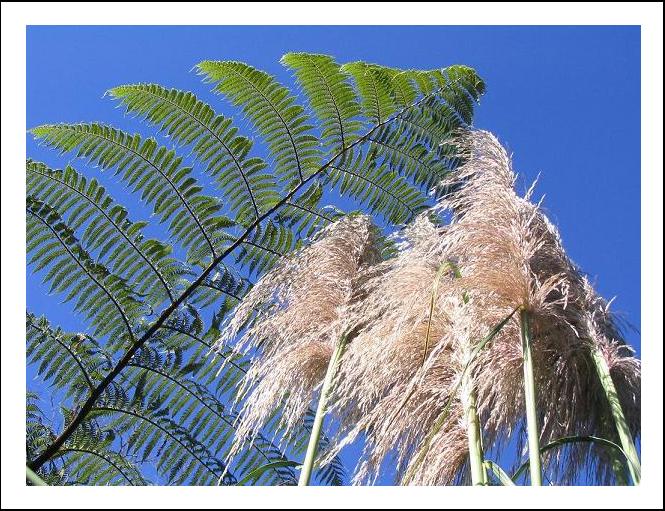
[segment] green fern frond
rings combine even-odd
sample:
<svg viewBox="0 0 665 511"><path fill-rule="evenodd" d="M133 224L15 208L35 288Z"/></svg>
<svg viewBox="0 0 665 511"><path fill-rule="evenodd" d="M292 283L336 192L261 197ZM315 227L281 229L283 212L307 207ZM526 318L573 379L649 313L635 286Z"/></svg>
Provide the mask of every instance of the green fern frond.
<svg viewBox="0 0 665 511"><path fill-rule="evenodd" d="M380 159L391 169L427 192L431 190L434 186L447 176L448 170L443 162L437 158L435 154L420 143L416 134L409 134L398 126L384 126L374 135L368 138L370 152L374 153L375 157Z"/></svg>
<svg viewBox="0 0 665 511"><path fill-rule="evenodd" d="M65 399L80 399L90 392L110 368L109 358L102 350L95 340L84 334L67 334L58 328L53 329L45 317L37 317L31 313L26 313L26 347L27 363L37 365L36 373L42 380L59 389L65 390Z"/></svg>
<svg viewBox="0 0 665 511"><path fill-rule="evenodd" d="M394 224L403 224L412 218L426 206L427 198L419 190L408 183L405 179L383 165L377 164L373 154L357 151L355 155L350 156L345 163L338 165L331 165L326 173L327 179L326 184L338 190L341 195L351 197L367 206L372 213L380 214Z"/></svg>
<svg viewBox="0 0 665 511"><path fill-rule="evenodd" d="M319 207L318 205L323 195L323 188L321 182L317 181L309 187L300 195L294 199L286 202L274 218L276 223L285 225L290 229L298 236L303 236L307 238L324 226L334 221L344 214L341 210L333 206Z"/></svg>
<svg viewBox="0 0 665 511"><path fill-rule="evenodd" d="M27 196L27 243L26 252L30 257L28 264L33 266L34 273L48 270L43 281L49 283L51 292L60 293L68 292L64 300L69 301L76 298L74 310L83 314L95 328L94 335L99 337L107 335L114 340L113 345L116 349L124 343L135 340L133 326L144 312L144 306L124 280L93 260L87 251L82 247L71 228L63 222L59 214L48 205L31 196Z"/></svg>
<svg viewBox="0 0 665 511"><path fill-rule="evenodd" d="M306 53L288 53L282 57L280 62L288 68L294 71L298 83L308 97L311 107L321 122L322 140L323 144L331 147L331 152L336 152L344 148L358 137L362 124L357 118L361 114L361 109L352 86L348 82L348 76L341 71L341 67L331 56Z"/></svg>
<svg viewBox="0 0 665 511"><path fill-rule="evenodd" d="M299 246L299 240L296 239L292 230L286 226L278 224L274 222L268 222L263 225L258 226L237 251L236 262L246 267L250 275L259 275L269 270L281 257L290 252Z"/></svg>
<svg viewBox="0 0 665 511"><path fill-rule="evenodd" d="M94 123L90 124L74 124L44 125L31 130L34 136L46 145L64 152L77 150L77 157L85 158L107 170L113 169L136 192L141 191L141 199L153 205L154 214L160 217L161 222L169 222L168 228L173 238L187 248L205 246L209 257L215 257L218 249L218 233L233 224L230 220L218 214L222 207L218 200L200 193L202 188L191 174L192 169L182 165L182 158L166 148L158 146L157 142L151 138L144 140L137 134L131 135L111 127ZM200 258L194 258L194 263L200 262Z"/></svg>
<svg viewBox="0 0 665 511"><path fill-rule="evenodd" d="M271 150L271 155L275 162L275 172L287 189L291 189L313 174L319 168L321 157L318 138L314 135L303 107L298 104L287 88L281 85L270 75L241 62L229 61L203 61L196 66L199 73L205 76L205 81L215 83L214 91L225 96L234 105L240 107L262 136Z"/></svg>
<svg viewBox="0 0 665 511"><path fill-rule="evenodd" d="M128 453L145 462L154 453L151 459L159 474L174 485L215 485L221 478L224 484L235 484L236 479L230 472L225 474L226 468L223 462L212 455L207 447L196 440L188 430L169 417L169 409L162 408L159 402L148 403L144 406L134 404L125 397L117 394L107 394L90 412L90 419L106 419L110 427L128 436L127 447Z"/></svg>
<svg viewBox="0 0 665 511"><path fill-rule="evenodd" d="M27 192L55 209L61 217L65 218L73 230L82 229L81 240L91 251L98 251L98 258L102 258L111 270L129 280L137 293L148 297L146 301L154 307L167 300L174 301L173 291L179 274L175 260L169 256L173 250L170 246L155 239L144 239L143 229L148 223L131 221L125 208L114 201L97 180L87 178L69 166L62 170L54 170L42 163L27 160L26 165Z"/></svg>
<svg viewBox="0 0 665 511"><path fill-rule="evenodd" d="M103 486L110 485L121 485L140 486L148 484L136 464L113 448L114 435L102 432L98 426L92 422L86 422L80 426L68 441L53 458L54 462L62 462L68 478L79 484Z"/></svg>
<svg viewBox="0 0 665 511"><path fill-rule="evenodd" d="M194 144L193 151L199 161L207 165L207 171L215 180L232 210L236 213L238 223L247 224L272 207L279 198L274 177L266 171L267 163L260 158L248 156L252 147L251 139L237 135L237 128L233 127L230 119L217 114L209 105L201 101L192 93L163 87L153 84L121 85L111 89L108 94L121 101L128 111L145 119L180 145Z"/></svg>
<svg viewBox="0 0 665 511"><path fill-rule="evenodd" d="M460 65L436 71L405 71L359 62L339 66L331 56L290 52L281 61L294 74L307 108L269 74L239 62L202 61L197 70L253 124L269 152L265 160L252 155L253 144L226 118L191 93L152 84L123 85L108 91L128 112L146 121L178 145L191 149L191 157L207 175L200 180L173 150L102 124L45 125L31 131L45 146L68 152L121 177L126 187L139 195L168 230L169 240L146 239L147 222L130 221L126 208L114 201L97 179L90 179L68 166L61 171L27 160L27 231L29 263L55 293L63 294L90 323L90 333L70 334L29 313L27 320L28 364L62 401L62 418L50 423L32 398L27 400L28 465L50 484L146 484L145 469L167 484L232 484L267 465L273 468L261 472L254 484L295 484L295 474L284 453L268 439L280 435L280 412L232 461L227 460L237 418L230 406L251 362L231 349L211 356L211 349L229 311L239 303L257 279L343 211L320 203L331 188L393 224L405 224L428 205L428 194L443 177L460 163L451 135L468 126L484 85L472 69ZM321 484L343 484L345 477L343 463L337 458L315 473ZM308 443L308 419L289 439L289 457ZM205 194L203 183L213 180L220 193ZM173 258L184 249L186 261Z"/></svg>
<svg viewBox="0 0 665 511"><path fill-rule="evenodd" d="M380 124L384 122L393 114L397 111L397 105L393 97L394 95L388 73L384 73L380 68L371 65L364 62L354 62L345 64L341 68L343 72L353 77L360 97L363 113L372 124Z"/></svg>

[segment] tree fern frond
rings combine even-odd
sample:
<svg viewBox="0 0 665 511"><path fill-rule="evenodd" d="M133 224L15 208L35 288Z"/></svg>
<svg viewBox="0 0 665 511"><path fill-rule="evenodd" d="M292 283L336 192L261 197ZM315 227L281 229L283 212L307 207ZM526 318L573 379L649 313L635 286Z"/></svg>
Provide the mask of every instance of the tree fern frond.
<svg viewBox="0 0 665 511"><path fill-rule="evenodd" d="M231 484L263 465L278 462L274 468L261 472L256 484L294 484L293 467L278 464L287 458L272 441L279 432L279 414L226 466L237 418L230 406L252 361L229 349L213 355L210 351L228 312L240 302L255 280L342 212L320 204L331 187L394 224L404 224L427 205L426 189L457 164L457 155L445 141L457 128L468 126L474 103L485 88L471 69L460 66L429 72L402 71L364 63L340 65L328 56L292 52L281 60L294 74L309 106L303 108L293 94L268 74L240 62L201 62L197 71L247 117L269 149L266 161L251 155L253 143L239 134L229 118L219 114L191 93L150 84L123 85L109 91L128 111L153 125L176 144L191 149L191 155L215 182L226 205L207 195L189 167L172 151L149 140L100 124L46 125L31 132L47 146L74 154L117 175L148 204L167 229L176 254L185 248L186 262L175 261L169 244L145 238L146 222L130 222L126 209L114 202L97 180L87 178L73 169L55 170L28 160L28 252L31 264L56 293L64 293L91 322L91 336L65 333L33 315L27 336L29 359L39 377L65 398L62 424L51 425L30 402L28 466L58 484L141 484L141 474L157 471L159 482L171 484L218 484ZM316 471L322 484L344 483L344 465L337 459ZM307 421L293 433L293 450L307 444ZM221 215L225 206L234 220Z"/></svg>
<svg viewBox="0 0 665 511"><path fill-rule="evenodd" d="M247 290L251 287L251 283L230 270L227 266L222 266L216 270L215 273L205 278L201 285L190 299L190 303L202 308L212 305L217 301L227 299L232 300L234 306L241 300Z"/></svg>
<svg viewBox="0 0 665 511"><path fill-rule="evenodd" d="M168 480L170 484L215 485L225 472L226 468L223 462L213 456L207 448L193 437L188 430L169 417L169 409L162 408L159 402L150 402L143 406L117 394L107 393L103 399L91 409L90 417L95 419L106 418L111 428L129 436L127 447L129 454L137 456L144 461L154 452L155 456L154 464L159 474ZM224 484L235 484L236 480L232 474L228 473L223 479Z"/></svg>
<svg viewBox="0 0 665 511"><path fill-rule="evenodd" d="M313 110L321 122L323 144L331 147L333 152L344 148L358 137L362 124L357 118L361 114L361 109L352 86L348 82L348 76L341 71L341 67L331 56L306 53L286 53L279 62L294 71L298 83L307 95L311 106Z"/></svg>
<svg viewBox="0 0 665 511"><path fill-rule="evenodd" d="M34 459L47 447L56 435L48 421L44 412L38 404L39 398L38 393L28 390L26 393L26 453L27 459ZM42 471L42 476L44 475L44 471Z"/></svg>
<svg viewBox="0 0 665 511"><path fill-rule="evenodd" d="M191 374L198 382L209 386L214 392L217 399L234 399L235 386L247 371L248 363L236 352L229 350L209 357L212 347L212 341L202 335L191 330L184 321L173 321L162 327L161 334L158 338L161 343L170 347L179 346L191 348L187 363L182 370L184 374Z"/></svg>
<svg viewBox="0 0 665 511"><path fill-rule="evenodd" d="M138 134L131 135L111 127L95 123L67 125L43 125L30 131L47 146L56 148L64 152L78 150L77 155L97 164L103 169L114 169L133 190L142 192L142 198L153 205L153 211L164 222L169 221L169 230L172 236L186 248L206 246L208 257L216 257L216 234L233 224L230 220L218 214L222 206L216 199L201 194L201 187L191 175L191 168L182 166L182 159L150 138L143 141Z"/></svg>
<svg viewBox="0 0 665 511"><path fill-rule="evenodd" d="M215 83L214 91L227 97L232 104L239 106L264 138L270 149L275 162L275 172L288 190L310 177L318 168L321 157L318 138L313 134L303 107L298 105L288 89L275 81L273 77L242 62L228 61L203 61L196 66L199 73L205 76L205 81Z"/></svg>
<svg viewBox="0 0 665 511"><path fill-rule="evenodd" d="M74 479L78 484L95 485L123 485L140 486L148 483L141 473L138 467L127 458L113 448L113 435L105 435L94 423L90 422L81 425L68 441L53 458L54 461L62 461L69 480Z"/></svg>
<svg viewBox="0 0 665 511"><path fill-rule="evenodd" d="M323 195L323 188L321 182L317 181L309 187L301 194L297 197L291 200L287 201L274 218L275 223L287 225L298 236L303 236L307 239L316 231L343 215L342 211L333 206L319 207L318 205Z"/></svg>
<svg viewBox="0 0 665 511"><path fill-rule="evenodd" d="M345 64L341 67L342 71L353 77L359 94L364 115L374 124L381 124L398 110L398 106L394 99L394 91L392 87L390 75L378 67L362 62L354 62Z"/></svg>
<svg viewBox="0 0 665 511"><path fill-rule="evenodd" d="M448 170L442 161L438 160L434 154L418 141L418 136L413 134L409 136L407 131L400 129L400 125L395 126L386 126L378 130L376 134L368 138L369 150L379 159L397 173L405 177L426 191L430 190L439 182L447 176Z"/></svg>
<svg viewBox="0 0 665 511"><path fill-rule="evenodd" d="M256 227L251 235L247 237L237 252L236 258L236 262L246 267L250 275L256 275L261 274L269 270L281 257L290 252L299 246L299 242L295 239L293 231L290 228L271 221Z"/></svg>
<svg viewBox="0 0 665 511"><path fill-rule="evenodd" d="M117 86L109 91L110 95L120 100L129 112L137 114L153 124L179 144L185 145L194 144L193 151L199 160L207 165L207 171L224 192L225 198L236 215L239 223L246 224L257 218L276 203L279 198L276 184L272 175L265 171L267 165L262 159L248 156L252 146L251 140L237 134L237 128L233 127L230 119L217 114L209 105L201 101L192 93L162 87L153 83Z"/></svg>
<svg viewBox="0 0 665 511"><path fill-rule="evenodd" d="M144 239L142 231L146 223L129 221L127 210L116 202L96 180L87 178L69 166L62 170L54 170L42 163L26 160L27 192L42 201L50 204L68 223L73 230L84 228L81 240L91 250L97 250L111 270L131 281L138 293L150 296L149 303L156 307L166 299L174 301L173 291L177 274L175 260L169 257L172 250L170 246L154 239Z"/></svg>
<svg viewBox="0 0 665 511"><path fill-rule="evenodd" d="M143 306L124 280L93 260L81 245L71 229L50 206L28 195L27 200L27 253L32 256L28 264L34 265L33 272L49 269L43 280L51 284L51 292L63 293L68 291L65 301L77 298L74 309L90 320L95 329L93 334L99 337L108 335L115 340L114 347L118 348L123 342L135 340L133 326L143 312Z"/></svg>
<svg viewBox="0 0 665 511"><path fill-rule="evenodd" d="M229 414L222 402L208 391L207 387L194 379L185 377L189 372L188 368L183 368L181 363L173 353L167 354L160 353L153 349L145 349L138 353L128 367L129 371L124 375L129 383L134 384L141 378L145 378L142 389L142 397L160 401L161 406L168 408L172 418L180 425L186 427L192 436L209 449L212 455L219 459L224 459L227 455L235 429L234 423L235 417ZM271 451L265 452L258 444L250 443L247 448L265 461L271 462L284 459L283 455L273 447ZM235 468L240 474L245 472L239 468ZM151 453L143 453L146 457Z"/></svg>
<svg viewBox="0 0 665 511"><path fill-rule="evenodd" d="M374 213L380 214L394 224L400 224L405 223L425 207L427 198L417 189L408 183L404 178L382 165L378 165L372 154L361 151L357 151L355 156L348 158L346 162L340 165L331 165L326 173L327 183L339 190L340 194L349 196L366 206Z"/></svg>
<svg viewBox="0 0 665 511"><path fill-rule="evenodd" d="M102 350L95 340L84 334L68 334L57 328L53 328L46 317L37 317L29 311L26 315L26 339L27 345L26 352L28 364L37 364L37 373L44 381L57 388L65 391L65 398L80 398L91 391L98 382L103 378L103 374L110 369L109 357Z"/></svg>
<svg viewBox="0 0 665 511"><path fill-rule="evenodd" d="M448 86L442 89L442 97L452 109L453 108L466 125L471 125L474 111L474 103L479 101L480 97L485 91L485 85L476 72L470 67L459 65L455 65L444 69L442 74L444 75L444 84Z"/></svg>

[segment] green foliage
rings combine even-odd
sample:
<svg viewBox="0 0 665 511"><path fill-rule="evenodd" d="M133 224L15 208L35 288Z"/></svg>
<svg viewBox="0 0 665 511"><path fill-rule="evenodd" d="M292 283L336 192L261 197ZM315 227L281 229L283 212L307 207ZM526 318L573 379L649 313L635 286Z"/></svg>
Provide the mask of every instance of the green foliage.
<svg viewBox="0 0 665 511"><path fill-rule="evenodd" d="M134 192L141 191L141 199L153 205L153 213L159 217L161 222L169 222L168 228L173 239L187 248L204 246L207 258L215 257L219 242L219 233L232 224L231 220L217 214L223 205L215 198L200 194L202 188L191 174L192 168L183 166L181 158L175 152L157 144L156 140L151 138L143 141L138 134L132 135L108 126L94 123L67 125L45 125L33 129L32 133L46 145L58 149L63 152L77 150L77 156L85 158L105 169L114 169Z"/></svg>
<svg viewBox="0 0 665 511"><path fill-rule="evenodd" d="M244 135L231 118L219 114L192 93L145 83L116 86L107 92L129 112L168 137L175 149L101 123L47 124L30 131L44 145L75 156L88 170L56 169L27 159L26 235L29 270L41 277L51 293L71 304L85 325L84 332L69 333L28 312L26 320L27 355L41 385L47 386L58 406L45 413L36 393L28 393L26 446L28 466L49 484L237 484L296 484L293 462L304 455L314 416L310 411L283 451L268 440L279 433L279 409L265 429L232 460L227 457L235 435L237 386L251 362L231 351L209 355L226 315L262 275L321 228L346 213L334 205L323 205L335 191L389 224L402 225L428 206L437 182L458 165L454 144L444 143L470 123L474 105L485 87L474 71L461 65L435 71L405 71L359 62L341 65L327 55L290 53L280 62L293 72L300 94L295 94L270 75L241 62L203 61L195 67L214 90L240 111L268 150L268 158L258 157L250 133ZM102 181L109 172L119 177L126 191L134 192L163 228L136 218L108 193ZM313 474L323 484L344 484L345 474L340 459L336 459ZM104 172L92 177L93 166Z"/></svg>
<svg viewBox="0 0 665 511"><path fill-rule="evenodd" d="M290 53L281 58L281 63L295 72L298 83L307 95L312 109L321 123L322 143L336 151L344 148L359 136L362 125L357 118L360 113L360 108L354 91L348 80L348 76L344 73L332 57L324 55L317 55L304 53Z"/></svg>

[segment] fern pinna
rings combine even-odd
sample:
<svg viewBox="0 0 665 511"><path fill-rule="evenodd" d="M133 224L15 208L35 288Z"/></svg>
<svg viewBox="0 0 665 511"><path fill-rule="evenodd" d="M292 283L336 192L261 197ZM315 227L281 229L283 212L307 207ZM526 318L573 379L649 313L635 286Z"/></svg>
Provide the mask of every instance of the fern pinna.
<svg viewBox="0 0 665 511"><path fill-rule="evenodd" d="M345 213L337 204L323 205L335 192L375 215L385 225L404 225L443 192L434 186L458 165L452 148L441 142L471 123L474 104L484 92L484 83L472 69L461 65L431 71L402 70L361 62L340 65L330 56L291 52L280 60L294 75L298 93L277 82L273 76L239 61L203 61L195 68L213 90L241 112L269 156L262 159L251 138L240 133L238 125L189 92L143 83L115 87L106 92L126 110L169 138L175 148L101 123L49 124L29 130L41 144L76 157L61 170L27 159L27 247L30 269L89 323L86 333L69 333L30 312L26 313L28 361L61 402L59 414L43 411L44 404L33 391L28 394L27 465L50 484L295 484L294 464L288 459L304 452L311 416L287 448L271 442L278 420L230 461L227 456L237 420L232 406L237 384L250 361L231 353L207 356L226 314L239 302L255 280L321 228ZM115 200L101 182L116 175L125 188L151 209L166 239L150 238L148 222L131 218L127 208ZM322 484L343 484L345 471L338 460L317 471ZM87 165L101 171L93 177L80 169Z"/></svg>

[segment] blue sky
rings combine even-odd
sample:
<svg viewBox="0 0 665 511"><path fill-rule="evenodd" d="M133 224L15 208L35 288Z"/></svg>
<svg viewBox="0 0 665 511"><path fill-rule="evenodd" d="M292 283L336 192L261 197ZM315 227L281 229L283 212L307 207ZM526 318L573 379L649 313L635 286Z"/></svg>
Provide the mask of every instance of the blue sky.
<svg viewBox="0 0 665 511"><path fill-rule="evenodd" d="M640 321L640 27L136 27L71 27L29 27L27 34L27 127L54 122L103 121L131 131L149 132L137 120L125 117L103 93L110 87L126 83L149 82L191 90L223 113L233 113L190 69L203 59L241 60L271 73L290 85L292 79L278 61L286 51L303 51L332 54L341 62L364 60L403 68L435 68L459 63L474 67L485 80L488 90L476 112L475 126L495 132L514 154L515 169L522 175L519 186L525 190L540 172L536 196L546 195L544 206L560 230L569 255L591 276L600 292L608 298L618 296L612 307L639 331ZM28 277L27 306L37 313L47 313L52 321L68 328L82 328L57 297L45 297L37 279ZM28 135L27 155L60 168L69 158L38 147ZM131 207L131 203L120 187L110 182L109 190ZM640 352L640 334L627 329L626 338Z"/></svg>

